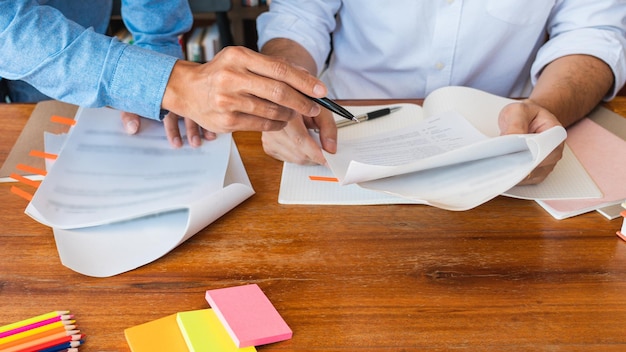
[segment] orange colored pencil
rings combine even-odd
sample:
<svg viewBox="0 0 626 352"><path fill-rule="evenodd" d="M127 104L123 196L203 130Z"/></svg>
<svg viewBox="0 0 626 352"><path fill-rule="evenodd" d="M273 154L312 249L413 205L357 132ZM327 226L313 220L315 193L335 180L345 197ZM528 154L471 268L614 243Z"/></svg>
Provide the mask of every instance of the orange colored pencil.
<svg viewBox="0 0 626 352"><path fill-rule="evenodd" d="M19 340L13 342L8 346L0 346L0 351L5 352L20 352L29 348L39 345L47 343L60 339L69 337L73 335L78 335L80 332L80 330L69 330L45 336L38 339L23 342Z"/></svg>
<svg viewBox="0 0 626 352"><path fill-rule="evenodd" d="M66 321L59 321L38 327L15 334L1 338L0 339L0 348L2 348L8 344L12 342L19 341L26 341L39 338L48 335L63 331L72 330L76 328L76 326L72 324L66 324ZM73 323L74 321L70 321Z"/></svg>
<svg viewBox="0 0 626 352"><path fill-rule="evenodd" d="M33 352L45 349L64 344L70 342L73 346L70 347L79 347L82 343L82 339L86 336L83 334L77 334L39 344L38 345L30 346L15 352Z"/></svg>

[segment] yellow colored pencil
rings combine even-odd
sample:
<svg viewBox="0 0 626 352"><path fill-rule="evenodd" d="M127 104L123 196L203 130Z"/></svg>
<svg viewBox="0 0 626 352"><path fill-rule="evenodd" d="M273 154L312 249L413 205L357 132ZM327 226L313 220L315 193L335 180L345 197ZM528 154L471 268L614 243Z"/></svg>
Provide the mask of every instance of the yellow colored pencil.
<svg viewBox="0 0 626 352"><path fill-rule="evenodd" d="M61 332L53 334L37 339L23 342L19 341L15 341L16 343L15 345L7 346L0 346L0 351L5 352L18 352L30 349L29 348L65 337L79 334L81 330L69 330L67 331Z"/></svg>
<svg viewBox="0 0 626 352"><path fill-rule="evenodd" d="M39 321L49 319L61 315L69 314L69 311L54 311L37 316L20 321L6 325L0 327L0 333L8 331L19 327L38 322Z"/></svg>
<svg viewBox="0 0 626 352"><path fill-rule="evenodd" d="M10 345L14 342L27 341L40 338L49 335L55 334L59 332L64 332L69 330L73 330L77 327L74 325L68 325L63 321L60 321L53 323L29 330L16 334L5 337L0 339L0 350L4 347Z"/></svg>

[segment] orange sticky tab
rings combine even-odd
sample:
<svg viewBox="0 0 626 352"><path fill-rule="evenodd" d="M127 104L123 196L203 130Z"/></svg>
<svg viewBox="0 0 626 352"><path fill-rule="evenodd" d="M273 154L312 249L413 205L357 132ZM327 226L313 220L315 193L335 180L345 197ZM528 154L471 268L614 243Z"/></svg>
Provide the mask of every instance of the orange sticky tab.
<svg viewBox="0 0 626 352"><path fill-rule="evenodd" d="M11 190L11 192L25 199L30 202L31 201L33 196L29 193L15 186L12 186L10 190Z"/></svg>
<svg viewBox="0 0 626 352"><path fill-rule="evenodd" d="M48 153L41 151L35 150L31 150L29 154L31 156L55 160L57 159L57 155L56 154Z"/></svg>
<svg viewBox="0 0 626 352"><path fill-rule="evenodd" d="M313 181L317 181L334 182L338 182L340 181L336 178L332 177L319 176L315 176L311 175L310 177L309 175L309 179Z"/></svg>
<svg viewBox="0 0 626 352"><path fill-rule="evenodd" d="M47 174L46 170L44 170L26 165L22 164L17 164L16 167L19 170L21 170L32 174L36 174L44 176Z"/></svg>
<svg viewBox="0 0 626 352"><path fill-rule="evenodd" d="M53 122L67 125L72 126L76 124L76 120L70 118L54 115L49 119Z"/></svg>
<svg viewBox="0 0 626 352"><path fill-rule="evenodd" d="M18 174L14 173L10 174L10 177L18 181L33 187L37 188L41 182L42 181L39 181L31 180Z"/></svg>

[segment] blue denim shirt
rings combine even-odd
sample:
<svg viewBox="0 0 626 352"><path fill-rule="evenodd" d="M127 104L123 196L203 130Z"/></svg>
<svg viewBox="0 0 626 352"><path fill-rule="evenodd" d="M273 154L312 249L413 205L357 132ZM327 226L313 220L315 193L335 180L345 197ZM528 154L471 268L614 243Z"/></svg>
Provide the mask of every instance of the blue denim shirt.
<svg viewBox="0 0 626 352"><path fill-rule="evenodd" d="M151 0L122 0L122 15L125 25L133 35L135 44L128 45L104 34L110 19L112 0L13 0L0 2L0 76L16 82L9 82L11 90L23 90L23 100L40 99L47 97L83 106L94 107L108 106L152 118L158 119L162 99L172 68L176 60L183 57L178 37L191 28L193 19L187 0L160 1L156 6ZM35 87L43 94L29 95L25 82Z"/></svg>

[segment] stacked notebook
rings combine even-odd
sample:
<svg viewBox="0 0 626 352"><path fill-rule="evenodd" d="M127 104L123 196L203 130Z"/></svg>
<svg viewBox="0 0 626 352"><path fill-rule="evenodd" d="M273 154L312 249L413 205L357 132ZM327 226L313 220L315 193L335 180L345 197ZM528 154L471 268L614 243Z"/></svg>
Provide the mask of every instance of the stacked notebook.
<svg viewBox="0 0 626 352"><path fill-rule="evenodd" d="M125 337L132 352L185 351L197 352L208 351L218 351L222 352L237 351L256 351L255 346L286 340L292 338L292 332L280 315L266 296L256 284L240 286L206 291L205 297L211 308L181 312L139 325L131 327L125 330Z"/></svg>

